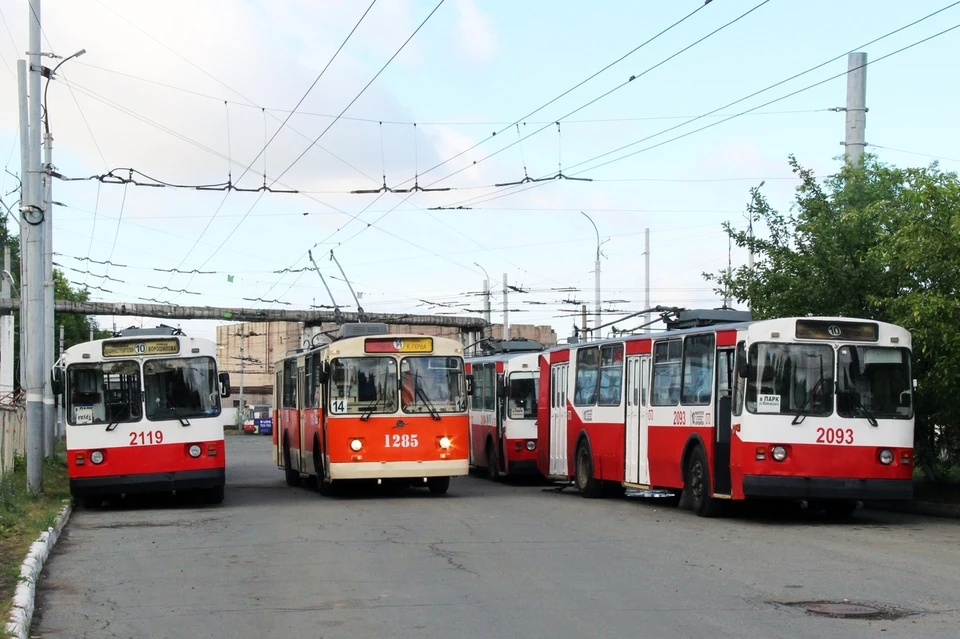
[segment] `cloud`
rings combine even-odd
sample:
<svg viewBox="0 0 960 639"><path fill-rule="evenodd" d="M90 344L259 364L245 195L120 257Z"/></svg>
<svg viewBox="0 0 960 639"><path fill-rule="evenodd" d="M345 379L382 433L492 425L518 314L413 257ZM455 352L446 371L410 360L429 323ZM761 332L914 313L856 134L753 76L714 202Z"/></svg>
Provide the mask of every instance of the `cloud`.
<svg viewBox="0 0 960 639"><path fill-rule="evenodd" d="M488 62L496 58L498 53L498 40L492 29L492 20L487 13L478 8L474 0L458 0L457 5L459 16L456 27L457 33L457 42L462 53L469 59L476 62Z"/></svg>

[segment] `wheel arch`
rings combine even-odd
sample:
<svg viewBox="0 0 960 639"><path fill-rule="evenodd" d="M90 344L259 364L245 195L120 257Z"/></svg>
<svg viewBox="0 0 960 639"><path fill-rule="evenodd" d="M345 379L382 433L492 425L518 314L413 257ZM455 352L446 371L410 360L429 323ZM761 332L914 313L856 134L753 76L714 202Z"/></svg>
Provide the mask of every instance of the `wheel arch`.
<svg viewBox="0 0 960 639"><path fill-rule="evenodd" d="M692 433L687 440L684 447L680 462L680 470L681 486L685 487L687 479L686 476L686 470L694 450L698 447L702 448L705 456L707 449L702 439L698 433ZM712 471L707 469L711 476L711 489L712 487Z"/></svg>

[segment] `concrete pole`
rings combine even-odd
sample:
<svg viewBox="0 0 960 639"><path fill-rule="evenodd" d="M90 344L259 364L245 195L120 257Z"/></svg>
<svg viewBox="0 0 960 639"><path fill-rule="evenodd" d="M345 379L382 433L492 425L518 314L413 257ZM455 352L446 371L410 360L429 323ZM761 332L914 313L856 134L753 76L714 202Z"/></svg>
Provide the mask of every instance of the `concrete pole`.
<svg viewBox="0 0 960 639"><path fill-rule="evenodd" d="M65 437L65 433L63 415L63 406L62 401L57 401L57 437ZM59 351L58 360L62 358L64 349L65 337L64 327L61 323L59 327ZM59 400L62 400L63 395L61 395Z"/></svg>
<svg viewBox="0 0 960 639"><path fill-rule="evenodd" d="M243 396L244 392L244 369L245 365L244 354L244 336L243 329L241 326L240 337L240 373L239 396L239 408L241 419L240 430L244 429L243 428L244 400Z"/></svg>
<svg viewBox="0 0 960 639"><path fill-rule="evenodd" d="M645 303L644 308L647 309L651 308L650 293L650 229L645 227L645 249L644 251L645 265L644 269L645 273ZM649 324L650 320L650 312L644 314L644 324ZM647 326L642 330L645 332L650 332L651 328Z"/></svg>
<svg viewBox="0 0 960 639"><path fill-rule="evenodd" d="M507 340L509 339L508 302L508 284L507 275L505 272L503 275L503 328L502 339Z"/></svg>
<svg viewBox="0 0 960 639"><path fill-rule="evenodd" d="M27 338L26 429L27 440L26 459L28 493L39 493L42 489L43 437L43 411L44 373L43 345L44 333L43 300L43 248L39 225L43 215L43 196L40 176L41 118L41 31L40 26L41 0L30 0L29 5L29 165L29 171L24 174L29 177L29 208L23 213L30 217L30 234L27 241L28 255L27 263L29 296L26 331Z"/></svg>
<svg viewBox="0 0 960 639"><path fill-rule="evenodd" d="M595 302L594 325L594 339L599 339L602 337L600 328L601 322L600 317L601 313L600 276L600 239L598 230L591 217L581 211L581 214L588 219L595 230L597 240L594 275L595 275Z"/></svg>
<svg viewBox="0 0 960 639"><path fill-rule="evenodd" d="M581 342L587 341L588 332L587 329L587 305L583 303L581 307L582 323L583 328L582 332L584 339L581 340Z"/></svg>
<svg viewBox="0 0 960 639"><path fill-rule="evenodd" d="M491 292L489 279L483 279L484 295L484 319L489 325L491 321Z"/></svg>
<svg viewBox="0 0 960 639"><path fill-rule="evenodd" d="M6 401L12 401L12 395L14 391L14 329L13 324L14 318L13 313L0 317L0 396ZM0 296L5 299L11 297L11 291L10 282L6 276L2 276L0 286ZM10 273L11 265L11 252L9 246L4 246L3 270Z"/></svg>
<svg viewBox="0 0 960 639"><path fill-rule="evenodd" d="M52 391L50 376L55 360L55 348L54 287L52 258L53 248L52 239L53 235L52 216L53 211L52 200L52 178L49 173L52 169L52 137L47 129L44 138L44 167L46 171L43 176L44 198L44 220L41 226L43 239L43 352L43 413L44 435L44 457L53 457L56 433L56 401Z"/></svg>
<svg viewBox="0 0 960 639"><path fill-rule="evenodd" d="M19 120L21 158L20 245L20 280L19 343L19 352L20 360L18 374L18 379L21 392L26 392L26 377L27 313L29 305L27 259L29 253L27 243L31 228L22 212L28 205L30 196L29 191L29 115L26 64L24 60L18 60Z"/></svg>
<svg viewBox="0 0 960 639"><path fill-rule="evenodd" d="M861 165L865 146L866 86L866 76L867 54L862 52L848 54L847 94L846 105L845 150L849 164L856 167Z"/></svg>

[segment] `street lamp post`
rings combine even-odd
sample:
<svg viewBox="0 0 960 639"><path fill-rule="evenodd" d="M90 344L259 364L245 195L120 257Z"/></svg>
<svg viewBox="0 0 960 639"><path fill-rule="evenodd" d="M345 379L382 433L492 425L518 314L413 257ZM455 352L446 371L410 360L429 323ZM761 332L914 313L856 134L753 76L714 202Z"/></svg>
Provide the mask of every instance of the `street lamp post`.
<svg viewBox="0 0 960 639"><path fill-rule="evenodd" d="M594 228L597 238L597 242L595 260L595 310L594 325L595 339L600 339L601 296L600 291L600 239L598 229L592 219L585 213L581 211L581 214L589 220Z"/></svg>
<svg viewBox="0 0 960 639"><path fill-rule="evenodd" d="M484 279L484 319L487 323L489 325L491 321L491 303L490 299L491 295L490 288L490 281L489 276L483 266L482 266L477 262L473 263L483 271L486 279Z"/></svg>

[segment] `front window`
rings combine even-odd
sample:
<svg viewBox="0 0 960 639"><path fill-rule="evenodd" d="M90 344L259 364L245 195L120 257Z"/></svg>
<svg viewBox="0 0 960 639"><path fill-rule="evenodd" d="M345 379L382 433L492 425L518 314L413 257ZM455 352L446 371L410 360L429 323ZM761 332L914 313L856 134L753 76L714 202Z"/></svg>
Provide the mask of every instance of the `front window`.
<svg viewBox="0 0 960 639"><path fill-rule="evenodd" d="M146 412L147 419L152 421L212 417L220 414L220 398L216 367L213 358L207 357L163 359L148 360L143 363Z"/></svg>
<svg viewBox="0 0 960 639"><path fill-rule="evenodd" d="M86 425L90 424L136 422L142 418L141 401L140 367L135 360L84 364L74 364L67 367L67 383L66 394L68 423L72 425Z"/></svg>
<svg viewBox="0 0 960 639"><path fill-rule="evenodd" d="M838 385L837 408L839 416L848 418L863 417L894 419L910 419L913 415L910 362L908 349L864 346L844 346L839 349L838 362Z"/></svg>
<svg viewBox="0 0 960 639"><path fill-rule="evenodd" d="M334 359L331 366L330 395L330 412L334 414L354 414L395 413L397 409L397 361L390 357L350 357Z"/></svg>
<svg viewBox="0 0 960 639"><path fill-rule="evenodd" d="M463 368L462 358L456 357L432 357L405 357L401 362L401 398L403 411L415 413L428 412L458 412L464 410L465 403L464 399Z"/></svg>
<svg viewBox="0 0 960 639"><path fill-rule="evenodd" d="M538 378L535 372L517 372L509 375L509 392L508 419L536 419L537 411Z"/></svg>
<svg viewBox="0 0 960 639"><path fill-rule="evenodd" d="M831 346L788 343L761 343L751 345L749 352L749 375L747 382L745 402L748 412L764 414L799 414L826 416L833 413L834 379L834 352Z"/></svg>

